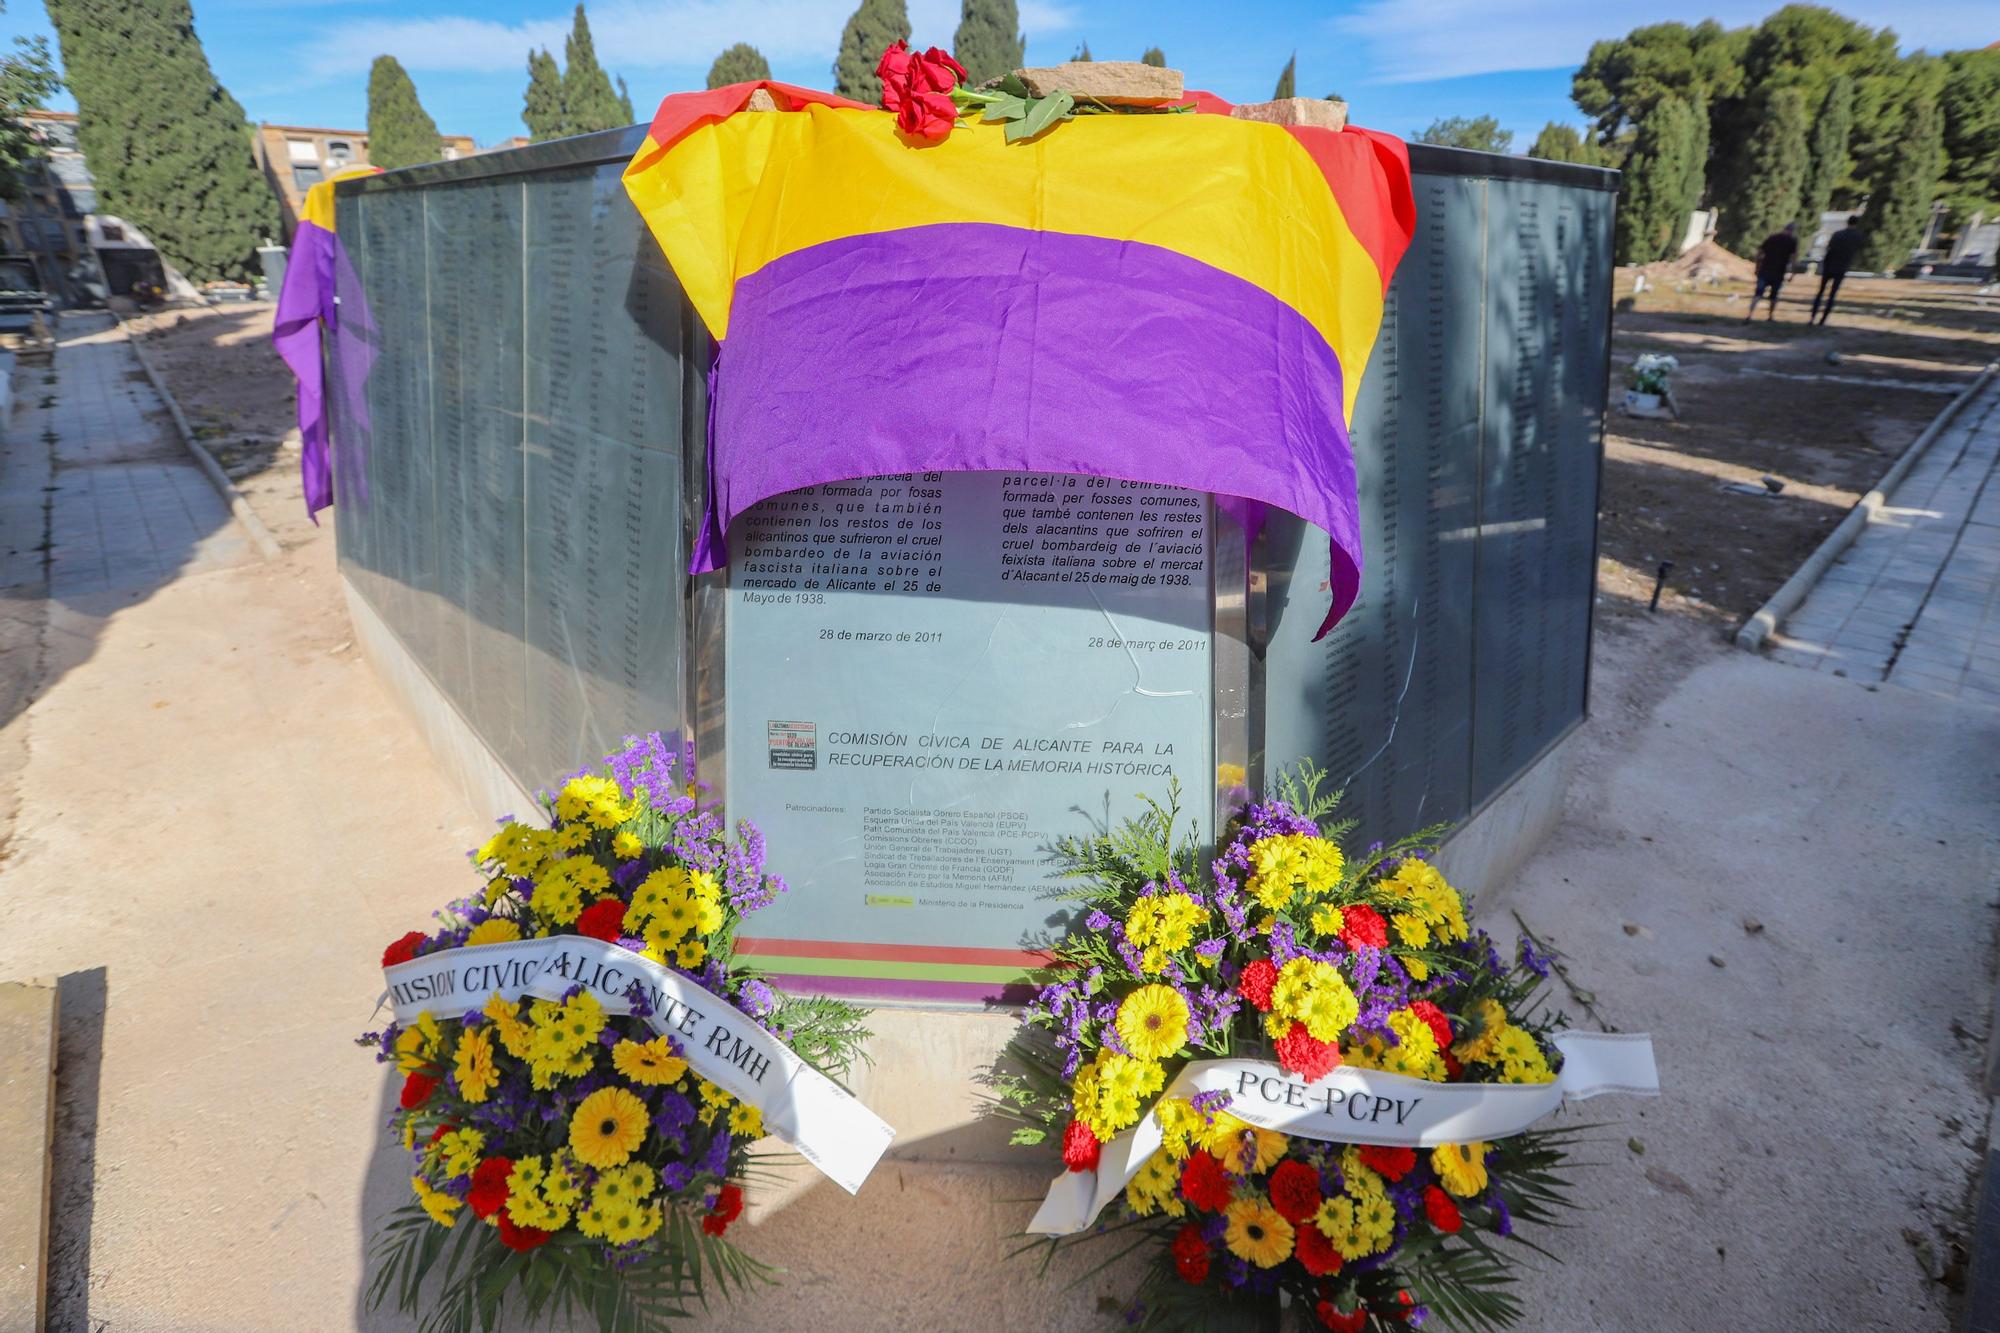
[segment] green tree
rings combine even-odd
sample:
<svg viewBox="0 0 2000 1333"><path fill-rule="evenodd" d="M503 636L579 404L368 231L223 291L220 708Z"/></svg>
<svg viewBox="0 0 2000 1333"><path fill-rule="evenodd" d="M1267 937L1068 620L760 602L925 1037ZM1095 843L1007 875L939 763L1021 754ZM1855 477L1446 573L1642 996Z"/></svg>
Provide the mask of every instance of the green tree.
<svg viewBox="0 0 2000 1333"><path fill-rule="evenodd" d="M618 92L618 96L621 118L621 124L628 125L636 123L637 119L626 83L621 74L616 80Z"/></svg>
<svg viewBox="0 0 2000 1333"><path fill-rule="evenodd" d="M217 82L199 40L188 0L45 0L59 40L67 81L79 108L79 144L93 171L103 209L139 226L166 259L195 281L248 278L255 270L254 250L265 238L281 235L277 201L252 157L250 129L239 105Z"/></svg>
<svg viewBox="0 0 2000 1333"><path fill-rule="evenodd" d="M1019 29L1019 15L1016 0L962 0L961 20L955 32L953 55L967 72L967 84L976 87L990 79L1001 77L1024 64L1025 40Z"/></svg>
<svg viewBox="0 0 2000 1333"><path fill-rule="evenodd" d="M565 44L565 67L562 79L564 133L571 135L622 127L629 123L608 75L598 63L583 3L575 6L572 31Z"/></svg>
<svg viewBox="0 0 2000 1333"><path fill-rule="evenodd" d="M1572 126L1551 121L1546 124L1529 149L1528 155L1539 159L1593 166L1602 165L1603 154L1595 142Z"/></svg>
<svg viewBox="0 0 2000 1333"><path fill-rule="evenodd" d="M1514 134L1501 128L1497 118L1487 115L1473 118L1461 117L1438 118L1414 137L1418 142L1504 154L1510 150Z"/></svg>
<svg viewBox="0 0 2000 1333"><path fill-rule="evenodd" d="M1637 28L1625 37L1596 42L1572 80L1572 98L1580 110L1593 119L1600 148L1631 139L1637 125L1663 97L1677 97L1692 107L1705 108L1718 98L1732 96L1741 88L1743 55L1749 41L1750 29L1727 30L1711 19L1694 26L1666 22Z"/></svg>
<svg viewBox="0 0 2000 1333"><path fill-rule="evenodd" d="M707 87L713 89L730 84L771 79L771 72L767 61L755 47L745 43L737 43L723 51L712 64L707 76Z"/></svg>
<svg viewBox="0 0 2000 1333"><path fill-rule="evenodd" d="M1345 98L1341 96L1338 92L1330 91L1323 100L1335 102L1346 102Z"/></svg>
<svg viewBox="0 0 2000 1333"><path fill-rule="evenodd" d="M43 148L23 116L26 111L41 108L62 85L51 60L45 38L16 38L14 53L0 58L0 198L13 200L20 196L23 168L43 155Z"/></svg>
<svg viewBox="0 0 2000 1333"><path fill-rule="evenodd" d="M1809 168L1802 188L1798 219L1803 237L1809 240L1817 229L1821 218L1831 205L1837 185L1847 176L1850 166L1849 143L1852 123L1854 80L1843 73L1831 81L1811 127Z"/></svg>
<svg viewBox="0 0 2000 1333"><path fill-rule="evenodd" d="M567 133L564 117L562 75L556 61L547 50L530 51L528 59L529 82L525 92L522 118L533 142L542 142L562 137Z"/></svg>
<svg viewBox="0 0 2000 1333"><path fill-rule="evenodd" d="M372 64L369 81L367 126L370 164L387 170L435 161L440 157L441 139L433 118L423 109L409 75L393 56L381 55Z"/></svg>
<svg viewBox="0 0 2000 1333"><path fill-rule="evenodd" d="M1164 68L1168 66L1163 49L1154 46L1146 49L1141 58L1141 63L1158 68Z"/></svg>
<svg viewBox="0 0 2000 1333"><path fill-rule="evenodd" d="M1800 87L1790 86L1774 89L1764 102L1759 132L1744 147L1731 191L1721 197L1718 237L1725 247L1749 255L1765 236L1800 217L1802 197L1812 161L1805 95Z"/></svg>
<svg viewBox="0 0 2000 1333"><path fill-rule="evenodd" d="M875 70L884 50L898 40L908 40L912 31L905 0L863 0L844 26L834 69L834 91L844 97L871 104L880 102L881 84Z"/></svg>
<svg viewBox="0 0 2000 1333"><path fill-rule="evenodd" d="M1082 63L1093 62L1094 58L1091 54L1086 40L1081 43L1078 50L1071 58L1073 62Z"/></svg>
<svg viewBox="0 0 2000 1333"><path fill-rule="evenodd" d="M1294 52L1279 76L1273 95L1273 100L1295 97L1296 52Z"/></svg>
<svg viewBox="0 0 2000 1333"><path fill-rule="evenodd" d="M1626 159L1622 198L1617 216L1616 250L1619 263L1642 264L1670 257L1700 196L1706 120L1700 109L1676 95L1656 97L1634 128L1632 146Z"/></svg>
<svg viewBox="0 0 2000 1333"><path fill-rule="evenodd" d="M1866 240L1860 261L1863 266L1879 272L1891 272L1905 263L1921 242L1943 174L1945 162L1942 120L1935 99L1922 95L1908 111L1902 148L1869 195L1865 218Z"/></svg>
<svg viewBox="0 0 2000 1333"><path fill-rule="evenodd" d="M1943 57L1946 71L1938 107L1944 121L1945 191L1957 209L2000 207L2000 46L1978 50L1954 52Z"/></svg>

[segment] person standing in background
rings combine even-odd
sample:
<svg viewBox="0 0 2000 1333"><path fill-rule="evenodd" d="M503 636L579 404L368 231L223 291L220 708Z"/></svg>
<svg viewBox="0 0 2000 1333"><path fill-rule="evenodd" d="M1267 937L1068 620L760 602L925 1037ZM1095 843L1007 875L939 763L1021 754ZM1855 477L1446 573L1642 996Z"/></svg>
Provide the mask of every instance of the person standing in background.
<svg viewBox="0 0 2000 1333"><path fill-rule="evenodd" d="M1757 302L1768 288L1770 305L1768 318L1774 320L1777 298L1798 250L1795 223L1787 223L1781 230L1766 237L1760 246L1756 256L1756 288L1743 322L1747 324L1753 318Z"/></svg>
<svg viewBox="0 0 2000 1333"><path fill-rule="evenodd" d="M1820 264L1820 287L1815 296L1808 322L1824 325L1831 312L1841 284L1864 242L1865 234L1859 225L1860 214L1852 214L1847 225L1830 238ZM1825 309L1821 310L1821 298L1825 299Z"/></svg>

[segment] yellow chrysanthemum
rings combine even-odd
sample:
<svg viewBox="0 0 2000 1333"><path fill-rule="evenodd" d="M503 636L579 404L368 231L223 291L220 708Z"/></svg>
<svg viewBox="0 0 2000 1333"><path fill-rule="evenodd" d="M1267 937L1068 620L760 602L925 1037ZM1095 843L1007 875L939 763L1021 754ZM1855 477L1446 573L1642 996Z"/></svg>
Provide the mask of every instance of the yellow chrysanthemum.
<svg viewBox="0 0 2000 1333"><path fill-rule="evenodd" d="M1192 945L1196 932L1207 924L1209 912L1184 892L1165 892L1142 898L1134 905L1125 922L1127 937L1143 954L1143 970L1150 974L1164 969L1167 955L1184 950Z"/></svg>
<svg viewBox="0 0 2000 1333"><path fill-rule="evenodd" d="M695 898L695 929L702 934L712 934L721 929L726 919L718 896L700 895Z"/></svg>
<svg viewBox="0 0 2000 1333"><path fill-rule="evenodd" d="M1185 1214L1185 1204L1178 1194L1179 1169L1176 1159L1163 1150L1152 1155L1128 1184L1125 1193L1128 1205L1140 1216L1150 1216L1163 1210L1170 1216L1179 1217Z"/></svg>
<svg viewBox="0 0 2000 1333"><path fill-rule="evenodd" d="M1489 1146L1483 1142L1442 1145L1432 1150L1431 1165L1445 1191L1463 1198L1469 1198L1483 1193L1488 1183L1484 1160Z"/></svg>
<svg viewBox="0 0 2000 1333"><path fill-rule="evenodd" d="M549 831L509 822L475 853L475 860L482 865L498 864L506 876L530 876L539 868L553 841ZM494 896L489 885L489 897Z"/></svg>
<svg viewBox="0 0 2000 1333"><path fill-rule="evenodd" d="M670 896L689 892L688 876L683 868L676 866L654 870L642 879L636 887L627 914L628 929L640 929L649 921L664 901Z"/></svg>
<svg viewBox="0 0 2000 1333"><path fill-rule="evenodd" d="M685 1059L673 1053L666 1035L661 1035L643 1043L621 1039L612 1051L613 1064L619 1073L633 1083L645 1086L655 1086L673 1083L682 1077L688 1067Z"/></svg>
<svg viewBox="0 0 2000 1333"><path fill-rule="evenodd" d="M760 1108L747 1102L739 1102L730 1108L728 1122L731 1133L754 1140L763 1136L764 1132L763 1120Z"/></svg>
<svg viewBox="0 0 2000 1333"><path fill-rule="evenodd" d="M1486 1064L1494 1060L1500 1035L1509 1025L1505 1010L1497 1001L1490 998L1482 998L1470 1003L1464 1014L1465 1032L1452 1048L1453 1054L1464 1063Z"/></svg>
<svg viewBox="0 0 2000 1333"><path fill-rule="evenodd" d="M1138 987L1121 1002L1114 1023L1120 1038L1129 1053L1140 1060L1161 1061L1178 1054L1187 1041L1189 1010L1186 999L1169 985L1152 984Z"/></svg>
<svg viewBox="0 0 2000 1333"><path fill-rule="evenodd" d="M623 860L631 860L637 858L644 851L644 844L637 835L629 831L621 831L614 836L611 846L614 855Z"/></svg>
<svg viewBox="0 0 2000 1333"><path fill-rule="evenodd" d="M1344 1260L1354 1261L1385 1248L1393 1236L1393 1225L1388 1235L1379 1234L1361 1222L1359 1202L1344 1194L1325 1200L1312 1222Z"/></svg>
<svg viewBox="0 0 2000 1333"><path fill-rule="evenodd" d="M1345 926L1344 913L1340 908L1331 904L1321 904L1315 908L1311 918L1311 927L1323 937L1336 937Z"/></svg>
<svg viewBox="0 0 2000 1333"><path fill-rule="evenodd" d="M498 1080L491 1039L482 1028L469 1028L461 1035L455 1054L456 1081L460 1091L467 1101L475 1104L483 1102Z"/></svg>
<svg viewBox="0 0 2000 1333"><path fill-rule="evenodd" d="M696 939L689 939L680 944L675 951L675 962L679 967L690 970L698 968L703 964L707 954L707 946L703 941Z"/></svg>
<svg viewBox="0 0 2000 1333"><path fill-rule="evenodd" d="M1285 1036L1293 1022L1304 1023L1315 1040L1335 1042L1359 1015L1359 1005L1348 982L1332 964L1303 955L1285 963L1272 990L1272 1010L1266 1017L1267 1029L1274 1038Z"/></svg>
<svg viewBox="0 0 2000 1333"><path fill-rule="evenodd" d="M676 944L697 927L697 906L693 895L684 891L670 893L663 898L651 914L653 926L670 942ZM653 934L649 931L649 942Z"/></svg>
<svg viewBox="0 0 2000 1333"><path fill-rule="evenodd" d="M474 946L516 941L522 937L519 924L510 918L490 917L471 929L466 940L466 946Z"/></svg>
<svg viewBox="0 0 2000 1333"><path fill-rule="evenodd" d="M576 1109L570 1122L569 1141L574 1156L585 1165L601 1168L622 1165L643 1142L648 1118L644 1102L623 1087L607 1087L590 1094Z"/></svg>
<svg viewBox="0 0 2000 1333"><path fill-rule="evenodd" d="M420 1013L415 1023L398 1034L395 1044L397 1071L406 1074L421 1069L435 1058L441 1039L441 1030L426 1010Z"/></svg>
<svg viewBox="0 0 2000 1333"><path fill-rule="evenodd" d="M1162 1149L1177 1161L1185 1159L1190 1153L1192 1144L1207 1128L1207 1120L1187 1098L1169 1097L1161 1100L1154 1106L1154 1115L1161 1128L1162 1138Z"/></svg>
<svg viewBox="0 0 2000 1333"><path fill-rule="evenodd" d="M701 1078L698 1082L698 1093L704 1104L715 1109L726 1109L734 1100L731 1094L721 1087Z"/></svg>
<svg viewBox="0 0 2000 1333"><path fill-rule="evenodd" d="M552 836L552 843L555 849L567 852L581 851L588 846L591 835L590 827L586 824L578 823L568 825L554 832Z"/></svg>
<svg viewBox="0 0 2000 1333"><path fill-rule="evenodd" d="M1266 1200L1259 1196L1234 1199L1226 1209L1225 1244L1233 1255L1261 1268L1273 1268L1291 1256L1295 1235L1292 1225Z"/></svg>
<svg viewBox="0 0 2000 1333"><path fill-rule="evenodd" d="M1494 1055L1502 1067L1502 1080L1508 1083L1548 1083L1554 1078L1544 1054L1531 1035L1523 1029L1509 1025L1497 1036Z"/></svg>
<svg viewBox="0 0 2000 1333"><path fill-rule="evenodd" d="M531 904L536 914L557 924L566 925L573 923L580 914L584 905L584 895L575 877L577 869L587 863L574 857L557 862L546 868L533 890Z"/></svg>
<svg viewBox="0 0 2000 1333"><path fill-rule="evenodd" d="M570 1206L580 1194L571 1183L562 1191L565 1201L560 1201L550 1192L569 1179L560 1169L545 1171L543 1161L538 1155L516 1159L508 1178L507 1211L513 1222L520 1226L552 1231L565 1226L570 1220Z"/></svg>
<svg viewBox="0 0 2000 1333"><path fill-rule="evenodd" d="M1283 1134L1250 1124L1226 1112L1217 1112L1202 1136L1202 1145L1236 1175L1246 1175L1268 1171L1286 1151L1289 1139Z"/></svg>
<svg viewBox="0 0 2000 1333"><path fill-rule="evenodd" d="M453 1225L456 1213L462 1205L460 1200L434 1189L420 1176L413 1176L411 1182L413 1191L424 1211L439 1225L449 1227Z"/></svg>
<svg viewBox="0 0 2000 1333"><path fill-rule="evenodd" d="M1387 1022L1397 1039L1394 1044L1372 1036L1349 1049L1347 1056L1349 1062L1360 1068L1376 1069L1432 1081L1445 1081L1448 1073L1434 1035L1428 1024L1407 1007L1393 1012Z"/></svg>
<svg viewBox="0 0 2000 1333"><path fill-rule="evenodd" d="M483 1009L484 1016L491 1020L500 1037L501 1043L508 1053L518 1059L527 1059L533 1043L533 1029L521 1019L519 1002L506 1000L499 992L494 992Z"/></svg>
<svg viewBox="0 0 2000 1333"><path fill-rule="evenodd" d="M477 1166L485 1145L485 1137L482 1131L469 1128L450 1130L438 1139L437 1150L448 1179L469 1176Z"/></svg>
<svg viewBox="0 0 2000 1333"><path fill-rule="evenodd" d="M1089 1064L1082 1066L1072 1083L1072 1100L1077 1118L1089 1126L1101 1141L1107 1141L1137 1121L1145 1106L1144 1099L1164 1085L1164 1071L1160 1065L1101 1049Z"/></svg>

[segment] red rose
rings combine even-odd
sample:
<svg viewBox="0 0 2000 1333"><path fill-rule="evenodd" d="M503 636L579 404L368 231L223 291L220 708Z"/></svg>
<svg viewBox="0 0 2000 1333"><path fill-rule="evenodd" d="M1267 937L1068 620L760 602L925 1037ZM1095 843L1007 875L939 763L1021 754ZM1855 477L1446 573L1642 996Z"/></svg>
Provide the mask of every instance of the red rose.
<svg viewBox="0 0 2000 1333"><path fill-rule="evenodd" d="M1425 1188L1424 1205L1427 1218L1435 1229L1450 1234L1458 1233L1462 1225L1462 1217L1456 1204L1447 1193L1434 1184Z"/></svg>
<svg viewBox="0 0 2000 1333"><path fill-rule="evenodd" d="M1339 1253L1316 1225L1305 1224L1297 1227L1294 1254L1309 1275L1319 1277L1337 1274L1344 1264Z"/></svg>
<svg viewBox="0 0 2000 1333"><path fill-rule="evenodd" d="M509 1197L508 1178L513 1166L512 1160L504 1157L492 1157L483 1160L474 1171L466 1202L476 1217L485 1219L501 1209Z"/></svg>
<svg viewBox="0 0 2000 1333"><path fill-rule="evenodd" d="M1205 1151L1196 1151L1191 1154L1183 1168L1180 1183L1181 1195L1198 1211L1217 1212L1227 1207L1232 1197L1232 1187L1219 1162L1213 1155Z"/></svg>
<svg viewBox="0 0 2000 1333"><path fill-rule="evenodd" d="M1355 905L1342 908L1343 925L1338 937L1350 948L1362 947L1386 948L1388 944L1387 923L1379 913L1366 905Z"/></svg>
<svg viewBox="0 0 2000 1333"><path fill-rule="evenodd" d="M1429 1027L1441 1052L1448 1051L1454 1040L1450 1020L1435 1004L1428 1000L1416 1000L1409 1005L1411 1012Z"/></svg>
<svg viewBox="0 0 2000 1333"><path fill-rule="evenodd" d="M423 1103L431 1094L439 1080L435 1077L418 1072L412 1072L407 1077L399 1098L399 1105L406 1110L413 1109Z"/></svg>
<svg viewBox="0 0 2000 1333"><path fill-rule="evenodd" d="M881 105L891 112L899 111L907 94L913 57L910 52L907 40L899 39L885 49L878 63L876 74L882 85Z"/></svg>
<svg viewBox="0 0 2000 1333"><path fill-rule="evenodd" d="M1323 1325L1336 1333L1363 1333L1367 1320L1366 1308L1358 1306L1352 1312L1342 1312L1329 1300L1320 1300L1314 1308L1315 1314Z"/></svg>
<svg viewBox="0 0 2000 1333"><path fill-rule="evenodd" d="M1287 1033L1276 1041L1275 1047L1281 1066L1304 1077L1310 1083L1319 1080L1341 1065L1342 1059L1337 1043L1322 1041L1313 1037L1303 1023L1294 1022Z"/></svg>
<svg viewBox="0 0 2000 1333"><path fill-rule="evenodd" d="M1097 1167L1102 1147L1094 1132L1082 1121L1072 1120L1065 1129L1062 1142L1062 1158L1069 1172L1093 1171Z"/></svg>
<svg viewBox="0 0 2000 1333"><path fill-rule="evenodd" d="M1287 1221L1297 1226L1315 1214L1321 1206L1322 1196L1318 1172L1303 1162L1291 1158L1281 1162L1271 1173L1267 1186L1272 1205Z"/></svg>
<svg viewBox="0 0 2000 1333"><path fill-rule="evenodd" d="M1199 1284L1207 1277L1210 1264L1210 1250L1198 1226L1190 1222L1180 1229L1171 1245L1171 1252L1178 1274L1190 1284Z"/></svg>
<svg viewBox="0 0 2000 1333"><path fill-rule="evenodd" d="M1413 1169L1416 1163L1416 1155L1413 1149L1405 1147L1392 1147L1373 1145L1358 1145L1357 1152L1363 1164L1392 1181L1399 1181Z"/></svg>
<svg viewBox="0 0 2000 1333"><path fill-rule="evenodd" d="M932 142L940 141L948 136L957 120L957 107L948 94L917 90L913 87L897 112L897 127L904 133Z"/></svg>
<svg viewBox="0 0 2000 1333"><path fill-rule="evenodd" d="M1237 987L1238 992L1260 1012L1269 1012L1272 1002L1272 990L1278 977L1278 970L1269 958L1260 958L1245 966Z"/></svg>
<svg viewBox="0 0 2000 1333"><path fill-rule="evenodd" d="M384 968L412 961L416 955L416 949L430 938L424 931L410 931L385 948L381 963Z"/></svg>
<svg viewBox="0 0 2000 1333"><path fill-rule="evenodd" d="M605 898L584 909L577 919L577 930L579 934L596 938L606 942L615 943L620 937L627 906L617 898Z"/></svg>
<svg viewBox="0 0 2000 1333"><path fill-rule="evenodd" d="M933 45L918 57L912 57L908 73L912 91L926 91L948 94L967 77L965 69L947 52Z"/></svg>
<svg viewBox="0 0 2000 1333"><path fill-rule="evenodd" d="M543 1244L550 1238L551 1232L515 1224L505 1210L498 1212L498 1227L500 1239L505 1246L517 1252L525 1252Z"/></svg>
<svg viewBox="0 0 2000 1333"><path fill-rule="evenodd" d="M721 1236L742 1211L743 1203L741 1190L733 1184L724 1184L719 1191L718 1196L709 1213L702 1221L703 1230L711 1236Z"/></svg>

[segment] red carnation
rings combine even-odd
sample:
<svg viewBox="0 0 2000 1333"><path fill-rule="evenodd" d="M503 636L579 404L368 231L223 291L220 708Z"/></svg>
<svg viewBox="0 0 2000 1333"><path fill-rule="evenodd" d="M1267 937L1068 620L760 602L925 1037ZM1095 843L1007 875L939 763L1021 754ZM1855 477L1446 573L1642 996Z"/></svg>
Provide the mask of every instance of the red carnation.
<svg viewBox="0 0 2000 1333"><path fill-rule="evenodd" d="M1213 1155L1205 1151L1197 1151L1191 1154L1183 1168L1180 1183L1181 1195L1199 1211L1218 1212L1227 1207L1232 1198L1232 1187L1219 1162Z"/></svg>
<svg viewBox="0 0 2000 1333"><path fill-rule="evenodd" d="M1171 1247L1171 1253L1178 1273L1185 1281L1197 1285L1206 1279L1210 1265L1210 1250L1197 1225L1188 1222L1178 1231Z"/></svg>
<svg viewBox="0 0 2000 1333"><path fill-rule="evenodd" d="M1297 1227L1294 1255L1310 1276L1319 1277L1337 1274L1344 1264L1339 1253L1316 1225L1305 1224Z"/></svg>
<svg viewBox="0 0 2000 1333"><path fill-rule="evenodd" d="M1358 1306L1352 1312L1342 1312L1329 1300L1320 1300L1314 1308L1315 1314L1323 1325L1336 1333L1363 1333L1367 1320L1366 1308Z"/></svg>
<svg viewBox="0 0 2000 1333"><path fill-rule="evenodd" d="M1406 1147L1393 1147L1374 1145L1358 1145L1357 1152L1363 1164L1392 1181L1399 1181L1413 1169L1416 1163L1416 1155L1413 1149Z"/></svg>
<svg viewBox="0 0 2000 1333"><path fill-rule="evenodd" d="M502 1209L498 1214L498 1229L501 1242L510 1249L519 1252L531 1250L546 1242L550 1238L551 1232L515 1224L506 1211Z"/></svg>
<svg viewBox="0 0 2000 1333"><path fill-rule="evenodd" d="M1278 978L1278 970L1269 958L1259 958L1246 966L1238 983L1237 991L1260 1012L1269 1012L1272 1002L1272 990Z"/></svg>
<svg viewBox="0 0 2000 1333"><path fill-rule="evenodd" d="M1082 1121L1072 1120L1065 1129L1062 1142L1062 1158L1069 1172L1093 1171L1097 1167L1102 1147L1094 1132Z"/></svg>
<svg viewBox="0 0 2000 1333"><path fill-rule="evenodd" d="M512 1160L504 1157L492 1157L483 1160L474 1171L466 1202L476 1217L485 1219L501 1209L509 1197L508 1178L513 1166Z"/></svg>
<svg viewBox="0 0 2000 1333"><path fill-rule="evenodd" d="M1457 1080L1463 1075L1463 1065L1448 1049L1441 1052L1442 1059L1450 1079Z"/></svg>
<svg viewBox="0 0 2000 1333"><path fill-rule="evenodd" d="M1318 1171L1299 1160L1288 1159L1281 1162L1271 1173L1267 1187L1273 1207L1289 1222L1297 1226L1315 1214L1321 1206L1322 1196Z"/></svg>
<svg viewBox="0 0 2000 1333"><path fill-rule="evenodd" d="M620 938L627 906L620 900L614 897L600 900L582 911L575 923L579 934L614 943Z"/></svg>
<svg viewBox="0 0 2000 1333"><path fill-rule="evenodd" d="M1429 1027L1441 1052L1448 1051L1454 1040L1450 1020L1435 1004L1428 1000L1412 1001L1409 1007L1412 1013Z"/></svg>
<svg viewBox="0 0 2000 1333"><path fill-rule="evenodd" d="M416 955L416 949L430 938L424 931L410 931L385 948L381 964L385 968L412 961Z"/></svg>
<svg viewBox="0 0 2000 1333"><path fill-rule="evenodd" d="M721 1236L742 1211L743 1203L741 1190L733 1184L724 1184L719 1191L718 1196L709 1213L702 1221L703 1230L711 1236Z"/></svg>
<svg viewBox="0 0 2000 1333"><path fill-rule="evenodd" d="M413 1109L421 1104L431 1095L439 1080L435 1077L419 1072L412 1072L407 1077L399 1098L399 1105L406 1110Z"/></svg>
<svg viewBox="0 0 2000 1333"><path fill-rule="evenodd" d="M1424 1195L1424 1207L1428 1219L1434 1228L1445 1233L1454 1234L1460 1230L1462 1223L1461 1214L1454 1200L1444 1191L1434 1184L1426 1187Z"/></svg>
<svg viewBox="0 0 2000 1333"><path fill-rule="evenodd" d="M1388 944L1387 924L1383 917L1372 908L1364 905L1342 907L1343 923L1339 938L1350 948L1362 947L1386 948Z"/></svg>
<svg viewBox="0 0 2000 1333"><path fill-rule="evenodd" d="M1275 1048L1281 1066L1303 1077L1310 1083L1323 1078L1341 1065L1342 1059L1337 1043L1315 1039L1303 1023L1294 1022L1287 1033L1276 1041Z"/></svg>

